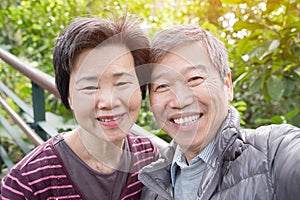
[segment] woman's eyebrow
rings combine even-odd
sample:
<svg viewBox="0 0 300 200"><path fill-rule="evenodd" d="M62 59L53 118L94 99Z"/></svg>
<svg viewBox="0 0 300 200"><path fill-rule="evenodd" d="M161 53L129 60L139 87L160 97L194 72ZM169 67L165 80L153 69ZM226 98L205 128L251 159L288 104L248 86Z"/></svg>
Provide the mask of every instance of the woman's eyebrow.
<svg viewBox="0 0 300 200"><path fill-rule="evenodd" d="M127 76L133 78L131 77L135 77L131 74L126 72L116 72L118 73L114 73L113 76L113 77L117 77L118 79L118 77Z"/></svg>
<svg viewBox="0 0 300 200"><path fill-rule="evenodd" d="M83 81L98 81L98 77L94 76L83 76L85 77L81 77L80 79L75 82L76 85Z"/></svg>

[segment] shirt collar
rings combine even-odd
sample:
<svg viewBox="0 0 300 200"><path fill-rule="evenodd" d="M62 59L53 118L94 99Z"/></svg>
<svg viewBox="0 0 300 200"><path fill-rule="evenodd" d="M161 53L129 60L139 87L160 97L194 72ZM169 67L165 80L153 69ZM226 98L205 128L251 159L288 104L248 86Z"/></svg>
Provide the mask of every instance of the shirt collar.
<svg viewBox="0 0 300 200"><path fill-rule="evenodd" d="M178 169L178 167L183 168L188 166L186 161L184 153L182 149L179 145L177 145L172 162L170 171L171 175L171 180L173 188L175 184L175 181L176 173ZM215 148L216 140L215 138L214 140L207 145L199 154L190 161L190 165L192 165L200 161L205 163L206 164L207 164Z"/></svg>

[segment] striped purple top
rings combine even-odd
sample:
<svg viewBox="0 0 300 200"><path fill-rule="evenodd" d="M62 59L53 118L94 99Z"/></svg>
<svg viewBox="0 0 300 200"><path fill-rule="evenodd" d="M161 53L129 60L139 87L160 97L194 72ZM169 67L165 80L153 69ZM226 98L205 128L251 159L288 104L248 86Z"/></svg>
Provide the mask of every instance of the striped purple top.
<svg viewBox="0 0 300 200"><path fill-rule="evenodd" d="M8 174L2 180L1 194L3 200L13 199L14 200L22 200L26 199L30 200L41 199L45 200L68 199L68 200L73 199L86 199L74 183L68 173L68 170L65 168L61 159L57 153L53 145L54 138L51 139L35 149L12 168ZM143 185L138 179L138 173L143 167L158 159L159 155L158 149L154 146L148 138L133 135L129 133L128 138L129 147L132 154L132 164L128 173L128 176L125 187L119 200L132 199L140 199L140 196Z"/></svg>

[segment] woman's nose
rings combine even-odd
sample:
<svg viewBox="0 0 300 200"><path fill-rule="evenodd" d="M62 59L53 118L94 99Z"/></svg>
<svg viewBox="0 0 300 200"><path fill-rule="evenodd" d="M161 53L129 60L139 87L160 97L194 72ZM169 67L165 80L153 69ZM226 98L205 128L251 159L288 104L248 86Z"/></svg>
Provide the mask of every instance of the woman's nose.
<svg viewBox="0 0 300 200"><path fill-rule="evenodd" d="M117 94L113 94L116 93L112 90L108 88L102 88L95 94L95 98L96 106L98 109L107 110L112 109L116 104L118 100L117 99Z"/></svg>

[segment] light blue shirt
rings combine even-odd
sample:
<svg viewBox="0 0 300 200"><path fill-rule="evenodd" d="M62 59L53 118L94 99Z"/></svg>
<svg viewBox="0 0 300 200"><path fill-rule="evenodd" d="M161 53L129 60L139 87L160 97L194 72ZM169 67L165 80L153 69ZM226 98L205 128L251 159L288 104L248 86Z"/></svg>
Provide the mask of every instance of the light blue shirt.
<svg viewBox="0 0 300 200"><path fill-rule="evenodd" d="M190 161L189 165L187 164L184 153L179 145L177 146L171 166L171 178L172 186L176 191L172 194L179 194L180 197L175 197L175 199L180 199L187 195L191 199L195 199L197 194L197 189L199 186L202 176L204 170L215 148L216 141L214 140L206 146L199 154ZM181 187L182 183L185 187ZM188 193L188 195L185 194Z"/></svg>

